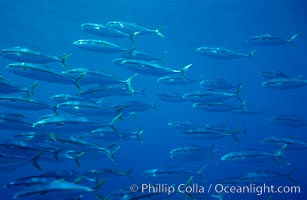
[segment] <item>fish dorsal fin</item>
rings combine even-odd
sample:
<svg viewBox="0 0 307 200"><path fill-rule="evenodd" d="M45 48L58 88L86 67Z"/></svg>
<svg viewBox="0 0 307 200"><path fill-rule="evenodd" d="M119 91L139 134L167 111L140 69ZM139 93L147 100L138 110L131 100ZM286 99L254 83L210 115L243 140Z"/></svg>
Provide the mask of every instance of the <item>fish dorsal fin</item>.
<svg viewBox="0 0 307 200"><path fill-rule="evenodd" d="M31 50L36 51L41 51L38 47L34 46L30 48Z"/></svg>
<svg viewBox="0 0 307 200"><path fill-rule="evenodd" d="M59 179L52 182L55 182L53 183L61 182L65 182L65 180L63 179Z"/></svg>
<svg viewBox="0 0 307 200"><path fill-rule="evenodd" d="M267 33L266 34L262 34L262 37L272 37L274 35Z"/></svg>
<svg viewBox="0 0 307 200"><path fill-rule="evenodd" d="M52 132L51 134L50 132L50 137L52 140L52 141L56 142L57 140L54 132Z"/></svg>
<svg viewBox="0 0 307 200"><path fill-rule="evenodd" d="M102 103L104 99L103 97L101 98L97 101L96 100L96 104L102 104Z"/></svg>

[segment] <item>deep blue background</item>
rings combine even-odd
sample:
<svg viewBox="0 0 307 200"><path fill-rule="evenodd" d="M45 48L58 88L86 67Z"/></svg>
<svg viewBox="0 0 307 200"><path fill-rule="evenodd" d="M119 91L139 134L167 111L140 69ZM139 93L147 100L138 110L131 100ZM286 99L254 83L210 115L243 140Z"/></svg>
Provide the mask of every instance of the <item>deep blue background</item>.
<svg viewBox="0 0 307 200"><path fill-rule="evenodd" d="M140 36L136 38L137 48L158 56L167 50L166 65L178 69L188 64L193 64L187 75L197 78L202 74L205 79L224 78L230 82L244 82L242 97L248 104L259 107L268 106L268 116L288 113L306 116L306 88L284 91L273 91L259 87L262 80L256 73L260 71L273 70L282 70L293 76L302 74L305 78L307 73L306 48L306 5L303 0L269 0L244 1L240 0L227 1L223 0L150 1L134 0L127 1L121 0L89 0L85 1L63 0L52 0L6 1L0 0L0 15L1 27L0 31L1 49L14 46L36 47L49 53L55 55L67 52L73 54L67 63L71 67L85 67L93 69L101 69L124 78L130 77L134 73L115 65L111 62L117 55L86 52L73 46L72 42L79 39L99 38L80 31L80 25L85 22L104 23L114 20L132 22L148 27L156 28L166 26L162 32L166 35L166 39L153 35ZM287 172L294 168L296 169L294 177L301 187L302 195L288 195L282 199L306 199L307 195L304 189L307 185L305 178L306 152L286 152L286 157L293 165L280 167L272 162L261 164L238 164L220 161L216 164L209 160L201 162L189 163L176 162L169 158L169 150L175 147L193 144L193 141L182 138L179 132L167 126L167 121L188 120L204 124L209 123L226 124L230 126L248 126L248 137L240 136L241 143L237 144L232 138L214 141L215 145L218 149L217 159L228 152L254 148L274 151L271 146L261 144L259 141L265 136L294 136L304 140L307 128L287 128L271 123L263 116L236 116L226 113L206 113L194 110L189 102L174 104L162 102L159 106L161 111L151 110L137 114L140 121L122 122L123 126L132 127L142 126L144 143L130 142L123 144L117 156L118 162L112 163L104 159L95 161L82 161L82 170L102 167L111 167L124 170L133 168L133 179L129 180L125 177L109 179L102 191L106 194L114 190L136 183L148 182L149 180L139 175L143 170L171 166L184 166L191 169L197 170L207 162L208 166L205 172L208 184L218 182L221 178L230 177L261 169L269 169L275 171ZM245 43L249 37L264 33L276 34L284 38L288 38L297 32L298 37L295 42L299 48L295 49L288 45L273 47L258 47L252 63L247 59L219 61L200 56L194 50L201 46L220 46L247 53L256 47ZM134 87L138 89L146 88L148 97L137 96L130 98L150 103L155 102L155 95L161 92L181 91L186 92L197 89L199 85L171 87L156 84L156 77L139 75L133 83ZM76 93L76 88L41 82L35 94L39 99L52 103L49 99L53 94L68 92ZM0 183L4 184L15 178L39 173L31 165L11 173L2 174ZM3 68L9 61L1 57L0 62L2 75L24 85L30 85L33 81L14 76ZM72 162L60 164L42 163L43 170L77 168ZM128 38L109 40L127 47L131 45ZM1 189L1 199L10 199L13 192ZM110 98L105 101L111 105L121 102L121 99ZM33 121L39 116L50 112L36 112L33 116ZM238 198L226 195L224 199ZM254 198L266 199L267 195ZM204 145L213 143L202 141ZM2 130L2 134L11 134ZM1 107L1 112L8 111ZM245 199L243 194L239 199Z"/></svg>

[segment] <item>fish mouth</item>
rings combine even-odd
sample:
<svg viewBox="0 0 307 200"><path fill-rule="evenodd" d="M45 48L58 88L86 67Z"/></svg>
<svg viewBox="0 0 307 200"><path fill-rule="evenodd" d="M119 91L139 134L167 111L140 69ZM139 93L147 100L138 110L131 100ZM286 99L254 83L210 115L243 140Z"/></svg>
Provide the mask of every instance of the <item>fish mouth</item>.
<svg viewBox="0 0 307 200"><path fill-rule="evenodd" d="M122 58L117 58L119 59L114 59L112 62L112 63L117 64L122 64L123 60L124 61L126 60Z"/></svg>
<svg viewBox="0 0 307 200"><path fill-rule="evenodd" d="M196 51L196 52L200 52L201 50L201 48L197 48Z"/></svg>
<svg viewBox="0 0 307 200"><path fill-rule="evenodd" d="M76 41L75 42L74 40L73 45L78 46L82 45L82 41L78 40Z"/></svg>

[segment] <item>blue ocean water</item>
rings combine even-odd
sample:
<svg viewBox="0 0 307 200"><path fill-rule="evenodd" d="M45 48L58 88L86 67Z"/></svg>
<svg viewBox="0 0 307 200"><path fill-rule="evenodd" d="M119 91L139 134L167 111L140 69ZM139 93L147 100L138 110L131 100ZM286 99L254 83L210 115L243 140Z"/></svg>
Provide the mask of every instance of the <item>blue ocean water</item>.
<svg viewBox="0 0 307 200"><path fill-rule="evenodd" d="M219 0L162 1L118 0L106 1L90 0L86 1L54 0L0 1L1 37L1 49L17 46L24 46L37 49L55 55L66 53L72 54L67 63L70 68L84 67L93 70L101 70L126 79L135 73L112 63L120 55L89 52L76 47L72 43L79 39L105 39L85 32L80 29L81 24L86 22L104 24L110 21L121 21L134 23L154 29L165 26L161 31L166 38L159 37L155 34L137 35L135 41L137 50L143 50L153 55L159 56L166 52L164 65L175 69L179 69L189 64L193 64L186 75L195 79L209 79L222 78L232 83L243 83L241 97L249 105L260 108L267 107L266 115L241 116L226 112L213 112L199 111L192 107L193 102L158 102L158 110L152 109L136 114L136 118L128 117L118 122L118 126L135 131L139 126L144 130L141 143L134 140L119 143L120 148L115 156L118 162L113 162L103 156L90 160L80 159L81 168L77 167L73 161L38 161L44 171L40 172L30 164L11 172L2 171L0 184L5 185L10 181L21 177L38 175L46 171L55 170L71 169L81 172L93 169L108 168L123 171L132 170L131 179L124 176L107 178L99 193L104 196L133 184L165 184L172 185L185 184L187 179L145 177L141 176L142 172L149 169L179 166L196 171L206 165L204 172L205 181L195 176L191 182L206 186L220 182L223 178L240 176L259 170L268 170L286 174L295 168L293 176L297 184L284 180L272 185L299 185L301 189L300 194L224 194L222 199L307 199L305 189L307 185L305 178L306 151L285 151L285 157L292 165L283 164L280 166L271 160L267 162L238 163L230 161L222 161L221 157L230 152L251 149L258 149L273 153L277 149L270 145L259 143L263 138L268 136L291 137L306 141L306 127L286 127L270 122L268 118L283 114L293 114L307 118L305 105L307 100L306 87L288 90L271 90L260 86L263 80L257 73L262 71L281 70L293 77L301 75L304 80L307 74L305 57L306 53L306 3L301 0L294 1L286 0L231 1ZM103 99L103 104L111 106L129 100L135 100L152 104L156 101L156 94L177 92L182 94L201 89L198 83L170 86L157 83L157 77L140 74L131 83L136 90L146 89L146 98L138 94L128 97L108 97ZM209 124L226 125L232 127L247 127L247 136L239 135L240 144L231 137L214 140L193 140L183 137L179 130L169 127L167 122L187 120L199 124ZM170 149L192 145L200 145L209 147L213 144L218 149L214 160L178 161L170 158ZM213 59L197 54L195 49L203 46L216 46L246 53L258 49L250 62L247 58L227 60ZM51 105L55 104L49 97L61 93L79 93L75 86L39 81L39 85L35 91L35 97ZM250 37L266 33L275 34L288 40L293 34L299 34L295 42L297 49L287 44L279 46L255 46L246 42ZM1 57L1 76L21 85L30 86L34 81L11 73L4 67L13 61ZM35 122L41 116L53 113L52 109L40 111L27 111L2 107L1 113L16 113L25 115ZM132 48L131 41L127 38L104 38L127 48ZM1 199L12 199L17 190L1 188ZM148 199L178 199L186 197L169 196L148 197ZM1 130L3 141L14 133L9 130ZM195 194L195 199L208 199L210 195L206 194ZM94 194L84 195L83 199L95 199ZM61 70L58 63L51 63L50 67ZM17 132L24 132L17 127Z"/></svg>

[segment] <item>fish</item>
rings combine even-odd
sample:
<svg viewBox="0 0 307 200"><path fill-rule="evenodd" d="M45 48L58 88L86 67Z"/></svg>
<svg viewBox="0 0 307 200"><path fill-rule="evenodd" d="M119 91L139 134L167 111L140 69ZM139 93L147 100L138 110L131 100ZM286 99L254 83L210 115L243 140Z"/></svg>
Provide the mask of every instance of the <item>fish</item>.
<svg viewBox="0 0 307 200"><path fill-rule="evenodd" d="M232 127L225 125L217 125L209 123L207 123L206 126L207 129L214 131L219 131L227 133L231 133L235 131L241 132L246 135L247 133L246 134L247 130L247 127L242 127L241 125L237 127Z"/></svg>
<svg viewBox="0 0 307 200"><path fill-rule="evenodd" d="M232 104L224 102L215 102L199 103L195 103L191 106L194 108L205 111L210 112L230 112L236 110L240 110L244 109L244 107L245 101L240 105L236 104Z"/></svg>
<svg viewBox="0 0 307 200"><path fill-rule="evenodd" d="M130 169L126 171L121 171L113 169L103 168L99 168L101 169L92 169L84 172L84 175L91 178L96 179L106 178L110 177L121 176L127 176L130 180L131 178L131 174L132 170Z"/></svg>
<svg viewBox="0 0 307 200"><path fill-rule="evenodd" d="M59 62L64 68L68 68L66 61L71 55L66 53L58 56L54 56L38 51L40 50L35 49L31 49L26 47L20 46L15 46L15 47L3 49L0 51L0 55L8 59L20 62L27 62L31 63L44 64L54 62Z"/></svg>
<svg viewBox="0 0 307 200"><path fill-rule="evenodd" d="M82 101L68 101L61 103L57 104L54 108L54 112L57 114L63 114L67 113L75 115L98 117L113 117L115 116L119 113L110 107L104 106L98 103Z"/></svg>
<svg viewBox="0 0 307 200"><path fill-rule="evenodd" d="M68 169L69 170L57 170L49 171L45 172L40 175L42 177L46 177L53 178L57 180L63 180L76 183L85 182L85 181L90 183L91 182L96 182L96 179L91 178L87 176L83 173ZM49 182L51 182L50 180Z"/></svg>
<svg viewBox="0 0 307 200"><path fill-rule="evenodd" d="M300 78L301 76L296 77L298 78L283 78L271 79L262 83L261 86L267 88L272 89L283 90L290 89L294 89L302 87L307 85L307 80L304 80Z"/></svg>
<svg viewBox="0 0 307 200"><path fill-rule="evenodd" d="M49 136L44 133L39 133L35 132L31 131L33 132L24 132L14 133L13 136L15 140L23 141L28 142L33 142L44 143L45 139L49 137Z"/></svg>
<svg viewBox="0 0 307 200"><path fill-rule="evenodd" d="M106 199L109 200L109 199L128 200L145 200L166 199L170 197L168 196L173 196L173 194L169 195L167 194L169 193L151 192L153 193L145 192L138 191L133 193L129 187L126 188L122 188L118 190L107 195ZM143 184L139 183L141 184L137 184L135 185L140 186Z"/></svg>
<svg viewBox="0 0 307 200"><path fill-rule="evenodd" d="M0 106L14 108L14 109L27 110L39 111L42 110L47 110L51 108L48 104L42 102L34 98L25 97L19 96L0 96Z"/></svg>
<svg viewBox="0 0 307 200"><path fill-rule="evenodd" d="M235 92L233 93L225 92L221 91L211 90L210 89L197 91L189 92L183 95L183 99L185 99L192 102L199 103L216 102L223 101L230 98L235 97L241 102L243 102L239 95L240 95L242 87L242 85L239 85L239 86Z"/></svg>
<svg viewBox="0 0 307 200"><path fill-rule="evenodd" d="M266 117L267 117L266 114L267 108L268 110L267 106L263 107L264 108L259 108L251 106L246 105L246 100L245 103L242 108L236 109L231 111L231 114L242 115L254 115L261 114L265 116Z"/></svg>
<svg viewBox="0 0 307 200"><path fill-rule="evenodd" d="M123 129L107 127L102 127L104 128L100 128L93 130L89 133L86 135L94 139L100 140L106 142L116 142L125 141L133 139L137 140L140 143L144 142L143 141L141 136L142 136L144 130L140 126L136 131L132 131Z"/></svg>
<svg viewBox="0 0 307 200"><path fill-rule="evenodd" d="M30 97L31 97L35 96L34 91L34 89L38 86L38 82L35 81L30 87L24 87L16 84L8 79L7 79L2 76L0 76L0 93L6 94L17 93L24 92Z"/></svg>
<svg viewBox="0 0 307 200"><path fill-rule="evenodd" d="M156 110L160 110L157 107L157 101L152 104L149 104L138 101L126 101L118 105L114 106L113 105L113 109L119 112L131 113L136 112L143 112L147 110L152 108Z"/></svg>
<svg viewBox="0 0 307 200"><path fill-rule="evenodd" d="M126 85L129 90L133 93L134 90L131 84L132 80L139 74L135 74L130 77L126 80L123 80L118 77L112 75L104 72L102 71L97 71L91 70L84 68L77 68L69 70L68 70L64 72L64 75L72 79L78 80L78 84L85 85L95 84L106 85L118 84L122 84Z"/></svg>
<svg viewBox="0 0 307 200"><path fill-rule="evenodd" d="M0 115L0 129L5 130L16 131L20 132L21 131L32 131L36 130L32 127L32 122L22 114L6 113L1 112Z"/></svg>
<svg viewBox="0 0 307 200"><path fill-rule="evenodd" d="M64 180L69 182L71 181L75 183L86 180L86 181L91 182L96 182L96 179L93 179L86 176L82 173L79 173L73 170L56 170L54 171L48 171L36 176L28 176L16 179L9 182L8 184L4 185L4 188L23 188L35 185L46 183L48 183L59 180L60 181Z"/></svg>
<svg viewBox="0 0 307 200"><path fill-rule="evenodd" d="M204 80L200 82L200 86L203 88L213 89L214 90L227 90L237 88L241 85L243 84L241 83L237 85L233 85L229 83L224 79L213 79L211 80Z"/></svg>
<svg viewBox="0 0 307 200"><path fill-rule="evenodd" d="M91 51L91 52L110 53L114 53L129 52L135 49L135 46L133 46L130 50L120 46L114 43L109 42L109 41L93 39L79 39L81 40L74 41L73 44L74 45L84 50Z"/></svg>
<svg viewBox="0 0 307 200"><path fill-rule="evenodd" d="M46 149L48 148L43 147L36 143L34 143L27 141L15 140L11 140L7 139L0 142L0 152L9 155L14 155L23 157L28 158L32 158L39 154L40 152L44 152L44 156L48 156L46 154L48 150Z"/></svg>
<svg viewBox="0 0 307 200"><path fill-rule="evenodd" d="M291 46L296 48L297 47L294 42L295 39L297 38L298 34L295 34L288 39L284 39L276 35L268 34L260 34L262 35L257 35L252 37L247 40L247 43L255 45L268 46L278 46L286 44L290 44Z"/></svg>
<svg viewBox="0 0 307 200"><path fill-rule="evenodd" d="M57 103L63 103L69 101L79 101L92 102L94 102L80 96L80 94L56 94L49 98L52 100L56 102Z"/></svg>
<svg viewBox="0 0 307 200"><path fill-rule="evenodd" d="M221 183L224 184L229 184L233 185L235 184L254 183L272 183L281 182L286 179L287 179L292 182L292 183L297 184L297 182L296 180L292 178L292 176L295 171L295 168L288 173L282 173L266 170L259 170L254 172L250 172L243 176L227 178L222 179Z"/></svg>
<svg viewBox="0 0 307 200"><path fill-rule="evenodd" d="M110 148L113 148L117 144L113 144L106 147L104 147L83 137L71 136L66 137L62 136L55 136L55 134L51 134L53 135L48 139L46 139L46 143L51 145L60 149L65 149L82 152L89 154L95 154L99 155L104 154L111 160L115 162L116 160L114 156L114 152L111 152ZM119 147L120 146L116 147L119 148Z"/></svg>
<svg viewBox="0 0 307 200"><path fill-rule="evenodd" d="M120 113L109 123L107 123L100 120L83 116L75 115L57 115L49 116L42 118L35 122L34 122L32 126L40 131L44 131L60 133L72 133L72 132L76 133L92 131L92 130L106 126L114 127L114 123L119 119L122 113Z"/></svg>
<svg viewBox="0 0 307 200"><path fill-rule="evenodd" d="M162 99L162 101L171 102L185 102L186 100L182 98L182 94L180 94L176 92L172 93L167 93L157 94L157 101L161 101Z"/></svg>
<svg viewBox="0 0 307 200"><path fill-rule="evenodd" d="M307 120L299 118L297 115L285 114L284 115L280 115L273 117L269 118L269 121L279 124L283 126L290 127L302 127L307 126Z"/></svg>
<svg viewBox="0 0 307 200"><path fill-rule="evenodd" d="M200 170L196 171L190 170L183 167L173 167L153 169L145 170L145 171L141 173L141 176L147 177L162 178L189 178L196 175L200 177L203 180L205 180L205 175L204 177L203 171L206 169L207 165L204 165Z"/></svg>
<svg viewBox="0 0 307 200"><path fill-rule="evenodd" d="M158 80L157 78L157 82L160 84L169 85L186 85L200 81L197 79L187 78L187 77L185 78L181 76L179 76L176 74L174 75L164 76L159 78Z"/></svg>
<svg viewBox="0 0 307 200"><path fill-rule="evenodd" d="M168 125L172 127L173 128L180 130L186 131L190 129L197 129L206 128L206 125L200 125L192 122L188 120L184 121L178 121L168 122Z"/></svg>
<svg viewBox="0 0 307 200"><path fill-rule="evenodd" d="M45 65L29 63L22 62L20 63L14 63L8 64L5 68L10 71L10 72L19 76L25 77L31 79L44 81L54 83L66 84L71 85L75 85L79 90L80 88L79 81L78 81L83 75L75 79L71 79L66 76L63 73L59 73L51 69L47 66Z"/></svg>
<svg viewBox="0 0 307 200"><path fill-rule="evenodd" d="M165 37L161 32L161 30L165 28L165 26L163 26L157 29L152 29L141 26L134 23L131 23L119 21L110 21L106 23L106 26L109 27L116 29L128 34L132 34L138 32L142 35L145 34L149 34L153 33L158 35L159 36L163 38L165 38Z"/></svg>
<svg viewBox="0 0 307 200"><path fill-rule="evenodd" d="M286 78L290 78L290 76L286 74L282 71L281 70L277 70L277 71L272 70L270 71L266 71L258 72L257 74L261 76L266 79L271 80L271 79Z"/></svg>
<svg viewBox="0 0 307 200"><path fill-rule="evenodd" d="M171 150L170 153L170 157L175 160L188 161L202 161L207 159L211 159L214 160L215 152L218 150L214 148L214 145L208 148L208 147L201 146L195 145L191 145L189 146L181 147L177 147Z"/></svg>
<svg viewBox="0 0 307 200"><path fill-rule="evenodd" d="M26 166L27 164L31 164L37 169L41 171L42 169L38 163L38 159L42 156L44 152L39 152L37 155L32 158L25 157L16 155L12 155L8 154L0 153L0 169L3 171L13 171L19 168Z"/></svg>
<svg viewBox="0 0 307 200"><path fill-rule="evenodd" d="M258 150L253 149L244 151L234 152L229 153L222 156L220 160L227 161L246 162L246 163L257 162L261 162L261 163L268 160L272 160L279 165L281 165L280 161L282 161L289 165L289 163L283 156L285 150L287 146L287 144L284 144L278 151L271 153L273 152L269 152Z"/></svg>
<svg viewBox="0 0 307 200"><path fill-rule="evenodd" d="M116 38L131 37L131 35L116 29L106 26L102 24L92 23L85 23L81 24L81 30L85 31L85 32L100 36L110 38Z"/></svg>
<svg viewBox="0 0 307 200"><path fill-rule="evenodd" d="M281 146L285 144L287 144L287 150L291 150L298 151L307 150L307 142L296 139L292 137L282 137L284 138L272 136L270 137L262 138L261 143L267 144L271 144L279 146Z"/></svg>
<svg viewBox="0 0 307 200"><path fill-rule="evenodd" d="M42 200L59 199L68 200L75 199L80 196L89 193L94 193L99 200L103 199L101 195L97 194L103 184L105 183L105 179L100 182L93 188L74 183L67 182L62 180L58 180L56 181L48 182L30 186L23 189L14 194L13 198L16 199L21 199Z"/></svg>
<svg viewBox="0 0 307 200"><path fill-rule="evenodd" d="M94 151L86 151L88 152L77 150L69 150L65 149L60 151L56 156L58 156L55 158L59 161L65 160L64 161L70 160L74 161L78 168L81 168L80 161L80 157L81 159L92 160L97 161L98 157L100 159L106 157L112 161L113 162L117 162L115 155L121 147L116 144L111 144L111 145L104 147L100 146L99 148L101 149ZM78 148L77 145L76 148ZM114 150L112 149L115 148Z"/></svg>
<svg viewBox="0 0 307 200"><path fill-rule="evenodd" d="M160 56L153 56L145 52L136 50L134 50L130 52L124 52L120 53L120 55L121 57L126 59L141 60L147 61L156 62L164 63L164 57L166 56L167 52L165 52Z"/></svg>
<svg viewBox="0 0 307 200"><path fill-rule="evenodd" d="M46 183L58 180L59 179L53 178L55 177L51 177L39 175L37 176L30 176L19 178L9 182L8 184L4 185L4 188L22 188L31 186L39 184Z"/></svg>
<svg viewBox="0 0 307 200"><path fill-rule="evenodd" d="M248 58L251 62L253 57L256 51L257 50L254 50L248 53L242 53L234 51L229 49L218 47L200 47L196 49L196 51L197 53L204 56L215 59L231 59Z"/></svg>
<svg viewBox="0 0 307 200"><path fill-rule="evenodd" d="M158 76L163 76L171 74L180 74L186 81L185 72L193 65L191 64L187 65L184 67L178 70L163 66L155 62L146 61L138 60L120 59L117 59L113 60L113 64L114 63L124 67L137 73L145 74L149 75Z"/></svg>
<svg viewBox="0 0 307 200"><path fill-rule="evenodd" d="M113 85L108 85L102 86L100 85L91 87L84 89L80 92L80 96L84 98L91 99L100 99L104 97L117 96L132 96L135 94L140 93L144 96L145 96L142 90L141 92L138 91L134 91L133 89L133 93L125 84L115 84Z"/></svg>
<svg viewBox="0 0 307 200"><path fill-rule="evenodd" d="M207 127L203 128L200 128L184 130L182 132L183 135L186 136L190 138L201 139L216 139L232 136L236 142L240 143L239 139L237 138L237 134L239 134L244 133L246 136L246 130L244 129L242 130L241 126L237 127L238 128L233 128L225 126L212 126L208 124Z"/></svg>

